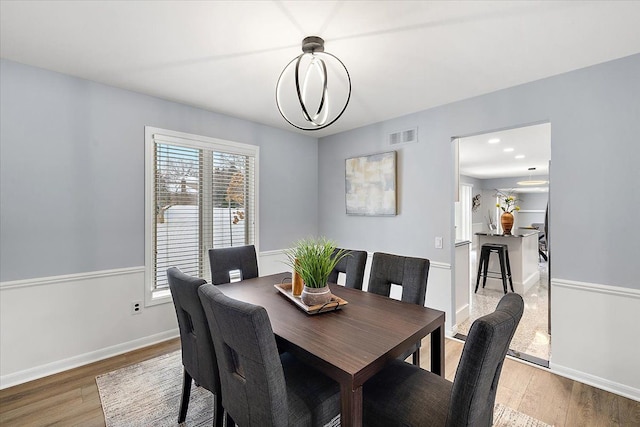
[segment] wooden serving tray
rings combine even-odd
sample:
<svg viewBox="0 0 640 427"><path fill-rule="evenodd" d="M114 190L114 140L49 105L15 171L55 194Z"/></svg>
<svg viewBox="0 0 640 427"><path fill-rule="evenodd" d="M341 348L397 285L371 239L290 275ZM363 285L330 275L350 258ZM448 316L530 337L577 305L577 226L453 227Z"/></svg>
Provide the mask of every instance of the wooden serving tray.
<svg viewBox="0 0 640 427"><path fill-rule="evenodd" d="M347 301L333 294L330 303L316 305L312 306L308 306L302 302L300 297L293 296L292 291L292 283L283 283L281 284L275 284L274 287L283 295L308 314L312 315L330 311L338 310L348 303Z"/></svg>

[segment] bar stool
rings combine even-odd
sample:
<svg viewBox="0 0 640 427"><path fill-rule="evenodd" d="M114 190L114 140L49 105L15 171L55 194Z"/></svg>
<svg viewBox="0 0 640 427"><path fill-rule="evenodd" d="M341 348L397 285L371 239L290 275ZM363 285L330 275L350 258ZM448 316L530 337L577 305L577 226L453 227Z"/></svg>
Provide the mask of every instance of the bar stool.
<svg viewBox="0 0 640 427"><path fill-rule="evenodd" d="M506 244L484 243L481 248L481 253L478 266L478 270L475 291L477 293L481 275L483 278L483 289L486 284L487 277L498 278L502 278L503 287L505 295L508 291L507 284L507 278L508 278L512 292L514 292L509 259L508 247ZM500 269L500 276L488 276L491 274L499 274L495 272L488 271L488 267L490 255L493 251L499 255Z"/></svg>

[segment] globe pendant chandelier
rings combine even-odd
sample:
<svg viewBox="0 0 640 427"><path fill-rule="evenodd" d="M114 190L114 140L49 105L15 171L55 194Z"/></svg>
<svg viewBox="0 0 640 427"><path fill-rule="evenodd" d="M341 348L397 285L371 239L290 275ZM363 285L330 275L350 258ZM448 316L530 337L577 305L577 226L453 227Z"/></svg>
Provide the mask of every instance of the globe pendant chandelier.
<svg viewBox="0 0 640 427"><path fill-rule="evenodd" d="M285 120L296 128L308 131L323 129L335 122L345 111L351 95L351 81L347 68L337 57L324 51L324 40L316 36L311 36L303 39L302 44L303 53L289 62L280 75L276 87L276 101L278 109Z"/></svg>

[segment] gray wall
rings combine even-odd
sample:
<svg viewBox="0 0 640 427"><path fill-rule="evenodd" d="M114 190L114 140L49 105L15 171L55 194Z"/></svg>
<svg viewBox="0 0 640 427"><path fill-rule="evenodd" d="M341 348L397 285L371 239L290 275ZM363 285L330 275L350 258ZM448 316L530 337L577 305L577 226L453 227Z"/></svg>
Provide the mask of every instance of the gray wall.
<svg viewBox="0 0 640 427"><path fill-rule="evenodd" d="M260 146L259 217L260 251L287 248L292 241L317 232L317 139L143 95L48 71L2 60L0 66L0 120L1 124L0 137L0 281L33 278L144 265L144 125L252 144Z"/></svg>
<svg viewBox="0 0 640 427"><path fill-rule="evenodd" d="M640 284L633 261L638 255L639 229L628 224L640 209L640 54L617 60L368 126L321 139L319 145L319 232L336 238L345 246L425 256L435 261L450 263L452 250L434 250L434 236L443 236L450 244L453 231L453 160L451 138L549 121L551 125L552 184L550 206L550 220L553 231L553 277L563 279L640 289ZM419 127L419 143L398 147L399 213L396 217L353 217L344 215L344 158L390 150L386 142L387 133L415 126Z"/></svg>

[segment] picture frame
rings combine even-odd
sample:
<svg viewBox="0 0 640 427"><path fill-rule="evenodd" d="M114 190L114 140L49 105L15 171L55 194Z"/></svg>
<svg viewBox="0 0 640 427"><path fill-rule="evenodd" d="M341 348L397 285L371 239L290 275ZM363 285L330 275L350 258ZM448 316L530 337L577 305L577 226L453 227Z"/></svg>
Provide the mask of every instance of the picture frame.
<svg viewBox="0 0 640 427"><path fill-rule="evenodd" d="M346 159L345 164L345 193L346 215L374 216L395 216L397 212L397 180L396 176L397 158L396 150Z"/></svg>

